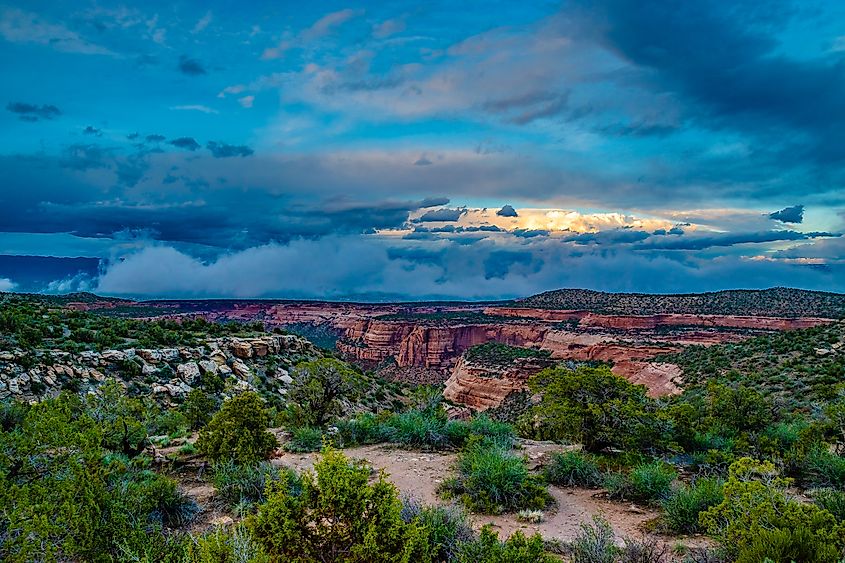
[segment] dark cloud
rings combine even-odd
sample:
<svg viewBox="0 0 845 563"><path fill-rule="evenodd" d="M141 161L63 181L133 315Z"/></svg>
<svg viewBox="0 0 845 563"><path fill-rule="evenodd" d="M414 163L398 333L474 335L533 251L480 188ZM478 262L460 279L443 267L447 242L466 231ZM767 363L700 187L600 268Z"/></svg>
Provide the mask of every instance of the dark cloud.
<svg viewBox="0 0 845 563"><path fill-rule="evenodd" d="M172 140L168 143L174 146L192 151L198 150L201 146L196 140L190 137L181 137Z"/></svg>
<svg viewBox="0 0 845 563"><path fill-rule="evenodd" d="M779 51L781 43L777 35L798 13L788 2L775 2L765 6L749 0L732 3L729 9L722 1L683 2L607 0L599 5L585 3L584 11L604 44L641 68L652 69L648 79L658 88L679 94L693 118L707 117L707 126L738 128L769 143L773 132L786 129L806 135L812 142L809 148L814 158L824 161L845 160L845 83L842 79L842 65L836 58L791 58ZM785 147L787 154L796 160L807 158L808 153L797 145Z"/></svg>
<svg viewBox="0 0 845 563"><path fill-rule="evenodd" d="M514 236L523 238L544 237L549 235L551 233L547 230L541 229L516 229L513 231L511 231Z"/></svg>
<svg viewBox="0 0 845 563"><path fill-rule="evenodd" d="M507 114L509 122L519 125L524 125L536 120L554 116L562 112L567 107L569 92L558 93L560 92L537 91L510 97L489 101L483 104L483 109L492 113Z"/></svg>
<svg viewBox="0 0 845 563"><path fill-rule="evenodd" d="M64 150L62 159L60 160L61 166L67 168L78 171L82 171L100 168L107 168L109 164L107 160L111 155L112 151L93 144L74 144L69 146Z"/></svg>
<svg viewBox="0 0 845 563"><path fill-rule="evenodd" d="M446 205L450 202L450 199L445 197L428 197L423 199L420 203L419 208L424 208L441 206Z"/></svg>
<svg viewBox="0 0 845 563"><path fill-rule="evenodd" d="M129 140L137 140L140 136L140 134L136 132L134 133L129 134L125 137Z"/></svg>
<svg viewBox="0 0 845 563"><path fill-rule="evenodd" d="M802 233L797 231L783 230L781 231L771 231L744 233L722 233L692 236L688 235L680 237L651 239L633 247L638 249L691 250L702 250L714 247L726 247L744 244L754 244L784 241L794 241L825 237L838 237L839 235L831 233L819 232Z"/></svg>
<svg viewBox="0 0 845 563"><path fill-rule="evenodd" d="M422 156L414 162L414 165L419 166L426 166L431 165L434 163L425 156Z"/></svg>
<svg viewBox="0 0 845 563"><path fill-rule="evenodd" d="M798 205L796 206L788 207L770 214L768 215L772 219L787 223L799 224L803 222L804 206L802 205Z"/></svg>
<svg viewBox="0 0 845 563"><path fill-rule="evenodd" d="M6 107L7 110L18 115L20 120L27 121L36 121L40 119L45 119L50 120L59 116L63 113L54 105L39 105L20 102L9 102Z"/></svg>
<svg viewBox="0 0 845 563"><path fill-rule="evenodd" d="M87 135L98 136L98 137L103 135L101 130L90 125L86 126L83 130L83 134Z"/></svg>
<svg viewBox="0 0 845 563"><path fill-rule="evenodd" d="M191 58L186 55L181 55L178 64L178 68L183 74L191 76L197 76L207 74L207 72L203 65L198 60Z"/></svg>
<svg viewBox="0 0 845 563"><path fill-rule="evenodd" d="M209 141L205 147L212 153L213 158L246 157L251 155L255 152L250 147L242 145L231 145L221 142Z"/></svg>
<svg viewBox="0 0 845 563"><path fill-rule="evenodd" d="M506 204L500 209L496 213L496 215L504 217L518 217L518 214L514 208L510 205Z"/></svg>
<svg viewBox="0 0 845 563"><path fill-rule="evenodd" d="M418 222L436 222L440 221L453 222L458 221L462 215L467 212L465 208L458 208L454 209L448 208L442 208L428 211L416 220Z"/></svg>
<svg viewBox="0 0 845 563"><path fill-rule="evenodd" d="M146 142L154 143L158 143L163 142L166 138L165 136L158 134L151 134L146 136Z"/></svg>
<svg viewBox="0 0 845 563"><path fill-rule="evenodd" d="M533 254L529 251L501 250L493 250L485 258L483 262L485 280L494 278L505 279L513 266L517 264L526 265L531 264L534 259ZM542 266L541 262L538 267Z"/></svg>

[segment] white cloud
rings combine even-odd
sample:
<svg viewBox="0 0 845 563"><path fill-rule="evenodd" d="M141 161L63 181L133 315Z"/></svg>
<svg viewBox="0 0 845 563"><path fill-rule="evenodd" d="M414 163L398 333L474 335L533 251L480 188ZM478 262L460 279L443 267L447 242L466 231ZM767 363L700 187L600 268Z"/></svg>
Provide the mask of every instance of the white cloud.
<svg viewBox="0 0 845 563"><path fill-rule="evenodd" d="M250 95L238 98L238 103L245 108L252 108L255 97L256 96Z"/></svg>
<svg viewBox="0 0 845 563"><path fill-rule="evenodd" d="M7 278L0 278L0 292L8 292L13 291L17 284L16 284Z"/></svg>
<svg viewBox="0 0 845 563"><path fill-rule="evenodd" d="M182 111L196 111L208 114L219 114L218 110L209 107L204 105L193 104L191 105L186 105L172 106L168 109Z"/></svg>
<svg viewBox="0 0 845 563"><path fill-rule="evenodd" d="M213 13L209 10L203 17L199 19L192 30L192 33L195 34L200 32L207 28L213 18Z"/></svg>

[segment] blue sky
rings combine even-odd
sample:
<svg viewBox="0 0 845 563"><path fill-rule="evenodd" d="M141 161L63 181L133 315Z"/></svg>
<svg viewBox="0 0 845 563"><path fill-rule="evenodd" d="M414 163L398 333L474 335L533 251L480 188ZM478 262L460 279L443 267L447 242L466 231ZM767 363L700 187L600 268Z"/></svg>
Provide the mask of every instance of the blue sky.
<svg viewBox="0 0 845 563"><path fill-rule="evenodd" d="M194 3L30 2L0 4L0 73L3 77L0 138L0 289L59 291L85 290L142 297L510 298L564 286L618 291L678 292L783 285L845 292L845 5L837 2L606 2L444 2Z"/></svg>

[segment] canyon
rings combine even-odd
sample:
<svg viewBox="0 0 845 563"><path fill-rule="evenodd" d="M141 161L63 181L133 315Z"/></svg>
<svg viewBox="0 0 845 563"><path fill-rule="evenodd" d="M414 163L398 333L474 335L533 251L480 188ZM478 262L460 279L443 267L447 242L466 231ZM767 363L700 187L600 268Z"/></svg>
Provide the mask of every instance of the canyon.
<svg viewBox="0 0 845 563"><path fill-rule="evenodd" d="M123 301L106 305L88 301L68 304L73 308L99 310L105 314L174 318L199 316L213 322L262 322L267 329L282 328L321 343L345 359L388 379L445 385L444 395L453 402L479 411L498 406L511 392L523 390L529 376L555 362L607 362L615 374L647 387L649 395L656 396L679 393L683 385L680 368L664 358L688 346L735 342L760 333L811 327L832 322L834 315L776 315L740 315L710 314L706 308L680 313L659 311L652 314L611 314L597 310L573 310L523 306L521 302L463 303L357 303L244 300L185 300L139 302ZM490 342L548 351L549 361L519 361L503 368L480 365L467 360L463 355L474 346Z"/></svg>

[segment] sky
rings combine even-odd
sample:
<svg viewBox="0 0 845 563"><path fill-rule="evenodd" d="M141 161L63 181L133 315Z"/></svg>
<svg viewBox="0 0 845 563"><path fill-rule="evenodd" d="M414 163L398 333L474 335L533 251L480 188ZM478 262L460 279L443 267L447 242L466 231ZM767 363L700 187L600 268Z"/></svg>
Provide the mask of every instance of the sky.
<svg viewBox="0 0 845 563"><path fill-rule="evenodd" d="M639 1L407 2L180 2L42 1L0 2L0 291L92 292L137 298L252 297L382 300L512 298L563 287L666 293L783 286L844 292L845 283L845 3L830 1Z"/></svg>

